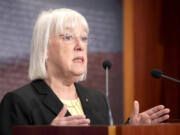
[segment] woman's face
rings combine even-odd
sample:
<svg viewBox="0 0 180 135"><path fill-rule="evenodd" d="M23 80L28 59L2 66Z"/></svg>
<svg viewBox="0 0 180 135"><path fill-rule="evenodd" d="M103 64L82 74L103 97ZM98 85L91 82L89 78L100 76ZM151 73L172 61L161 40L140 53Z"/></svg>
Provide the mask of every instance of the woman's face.
<svg viewBox="0 0 180 135"><path fill-rule="evenodd" d="M54 35L53 34L50 36L48 49L47 62L47 69L48 69L54 74L61 75L59 76L66 77L74 77L74 76L78 77L82 75L82 74L86 72L87 64L87 41L88 35L83 28L78 28L74 29L66 28L64 34Z"/></svg>

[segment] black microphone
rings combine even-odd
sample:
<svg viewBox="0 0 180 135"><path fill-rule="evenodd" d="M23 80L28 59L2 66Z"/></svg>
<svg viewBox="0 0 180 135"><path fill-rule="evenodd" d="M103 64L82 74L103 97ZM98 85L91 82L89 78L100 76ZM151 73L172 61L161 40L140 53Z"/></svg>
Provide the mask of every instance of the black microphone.
<svg viewBox="0 0 180 135"><path fill-rule="evenodd" d="M156 69L153 69L151 72L152 77L160 79L158 78L165 78L171 80L175 82L180 83L180 80L178 80L176 79L163 74L160 70Z"/></svg>
<svg viewBox="0 0 180 135"><path fill-rule="evenodd" d="M113 125L113 121L111 109L109 101L109 96L108 83L108 69L109 71L112 65L110 61L109 60L105 60L103 63L102 67L103 65L103 67L106 71L106 96L108 107L109 119L110 125Z"/></svg>
<svg viewBox="0 0 180 135"><path fill-rule="evenodd" d="M112 64L111 63L109 60L105 60L103 63L103 67L106 71L106 68L111 69Z"/></svg>

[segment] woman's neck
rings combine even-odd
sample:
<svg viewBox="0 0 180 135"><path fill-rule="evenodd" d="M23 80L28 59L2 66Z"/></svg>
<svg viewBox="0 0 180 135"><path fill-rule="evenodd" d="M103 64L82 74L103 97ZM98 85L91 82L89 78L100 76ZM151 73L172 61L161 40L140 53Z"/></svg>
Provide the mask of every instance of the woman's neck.
<svg viewBox="0 0 180 135"><path fill-rule="evenodd" d="M73 82L71 83L66 83L59 79L59 80L55 78L51 77L52 78L48 77L50 78L45 79L45 81L50 87L59 99L63 99L70 100L76 99L77 97L76 89Z"/></svg>

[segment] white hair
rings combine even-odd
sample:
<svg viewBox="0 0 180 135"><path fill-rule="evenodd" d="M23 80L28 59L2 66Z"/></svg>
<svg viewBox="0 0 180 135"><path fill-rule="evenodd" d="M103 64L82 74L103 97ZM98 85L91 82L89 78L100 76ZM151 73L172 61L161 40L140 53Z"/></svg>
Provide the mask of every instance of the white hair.
<svg viewBox="0 0 180 135"><path fill-rule="evenodd" d="M31 44L30 60L29 69L29 78L32 80L40 79L44 79L48 77L47 71L46 69L46 65L47 51L50 34L52 34L52 32L55 32L55 34L63 34L66 28L70 28L81 27L87 32L87 35L89 33L89 29L88 24L85 18L79 13L73 10L64 8L62 9L58 9L46 11L43 11L39 16L34 27L34 29ZM82 81L86 79L87 69L86 69L85 73L81 75L78 81Z"/></svg>

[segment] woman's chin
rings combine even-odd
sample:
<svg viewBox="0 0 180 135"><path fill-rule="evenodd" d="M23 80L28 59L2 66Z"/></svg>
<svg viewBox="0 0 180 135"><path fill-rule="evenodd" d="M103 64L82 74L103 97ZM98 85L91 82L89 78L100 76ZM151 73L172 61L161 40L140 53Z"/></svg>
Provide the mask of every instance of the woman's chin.
<svg viewBox="0 0 180 135"><path fill-rule="evenodd" d="M79 77L85 73L86 72L77 72L73 74L74 76Z"/></svg>
<svg viewBox="0 0 180 135"><path fill-rule="evenodd" d="M82 69L80 68L72 71L74 75L80 76L86 72L86 71L83 67Z"/></svg>

